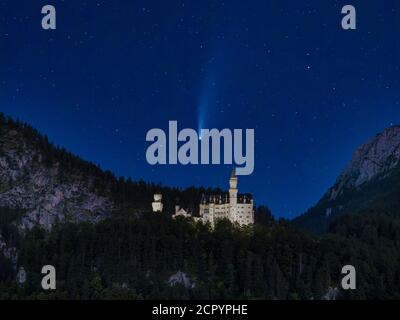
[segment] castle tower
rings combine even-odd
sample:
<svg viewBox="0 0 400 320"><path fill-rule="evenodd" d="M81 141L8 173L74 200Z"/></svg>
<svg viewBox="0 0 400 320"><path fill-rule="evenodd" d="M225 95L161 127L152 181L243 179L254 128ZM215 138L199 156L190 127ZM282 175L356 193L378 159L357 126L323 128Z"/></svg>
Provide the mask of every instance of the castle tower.
<svg viewBox="0 0 400 320"><path fill-rule="evenodd" d="M230 187L229 192L229 219L233 222L237 221L236 220L237 204L237 198L238 190L237 188L238 180L235 169L233 169L231 175L229 182Z"/></svg>
<svg viewBox="0 0 400 320"><path fill-rule="evenodd" d="M154 194L154 201L152 203L153 212L162 212L163 209L162 196L161 194Z"/></svg>
<svg viewBox="0 0 400 320"><path fill-rule="evenodd" d="M229 182L230 187L229 192L230 199L230 203L237 203L237 195L238 191L237 186L238 182L238 178L237 178L235 169L233 169Z"/></svg>

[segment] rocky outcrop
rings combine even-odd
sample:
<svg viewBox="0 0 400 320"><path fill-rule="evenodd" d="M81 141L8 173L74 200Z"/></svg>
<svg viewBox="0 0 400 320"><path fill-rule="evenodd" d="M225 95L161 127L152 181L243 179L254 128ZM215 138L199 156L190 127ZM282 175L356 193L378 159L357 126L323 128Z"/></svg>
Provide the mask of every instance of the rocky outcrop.
<svg viewBox="0 0 400 320"><path fill-rule="evenodd" d="M338 300L340 293L339 289L335 287L336 288L329 287L326 293L323 295L322 300Z"/></svg>
<svg viewBox="0 0 400 320"><path fill-rule="evenodd" d="M333 200L342 193L344 189L354 188L358 188L363 184L376 177L385 178L391 171L400 164L400 126L392 126L381 133L375 136L372 140L358 148L354 154L352 160L344 170L333 187L329 190L329 199Z"/></svg>
<svg viewBox="0 0 400 320"><path fill-rule="evenodd" d="M97 192L92 182L95 178L84 177L78 173L72 173L64 168L56 160L49 164L44 161L45 156L43 151L36 148L29 138L17 130L2 127L0 131L0 206L15 209L20 209L23 213L20 223L20 227L30 229L37 223L48 230L58 221L90 221L95 222L104 218L110 214L113 208L113 202Z"/></svg>
<svg viewBox="0 0 400 320"><path fill-rule="evenodd" d="M189 289L193 289L195 286L195 284L187 274L181 271L179 271L169 277L168 281L167 281L170 286L174 286L178 284L183 286L184 288Z"/></svg>

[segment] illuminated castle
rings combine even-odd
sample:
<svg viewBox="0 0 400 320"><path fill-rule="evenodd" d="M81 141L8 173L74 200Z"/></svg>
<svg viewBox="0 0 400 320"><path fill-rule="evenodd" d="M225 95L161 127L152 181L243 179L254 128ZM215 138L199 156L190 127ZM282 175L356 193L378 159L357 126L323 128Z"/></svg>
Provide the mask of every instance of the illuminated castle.
<svg viewBox="0 0 400 320"><path fill-rule="evenodd" d="M238 194L237 183L238 185L238 179L235 170L233 170L229 181L230 187L228 194L212 195L203 195L200 205L200 218L204 223L209 222L213 227L216 221L216 220L225 218L230 220L233 223L238 223L241 225L248 225L254 223L254 203L251 194Z"/></svg>

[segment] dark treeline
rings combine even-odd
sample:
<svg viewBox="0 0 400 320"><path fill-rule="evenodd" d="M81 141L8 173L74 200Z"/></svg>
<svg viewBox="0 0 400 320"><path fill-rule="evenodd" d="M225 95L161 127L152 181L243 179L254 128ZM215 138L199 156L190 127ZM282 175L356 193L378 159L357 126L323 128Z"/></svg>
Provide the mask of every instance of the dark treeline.
<svg viewBox="0 0 400 320"><path fill-rule="evenodd" d="M49 232L36 228L20 236L9 229L5 241L11 241L18 249L18 266L24 266L28 276L26 284L16 285L16 272L8 260L0 255L0 296L4 299L20 298L41 299L175 299L321 299L330 287L340 287L342 265L353 264L357 271L357 290L339 293L341 299L389 299L400 298L400 222L383 216L342 216L333 223L329 234L321 238L315 238L298 231L285 221L275 221L264 217L264 224L241 228L232 225L227 221L221 221L212 232L206 225L192 223L183 219L174 220L164 215L148 213L138 217L119 215L98 224L60 224ZM41 267L47 264L55 265L57 272L57 291L47 294L40 287ZM170 285L167 280L179 271L184 272L195 285L187 287L181 284ZM7 223L2 223L2 231Z"/></svg>

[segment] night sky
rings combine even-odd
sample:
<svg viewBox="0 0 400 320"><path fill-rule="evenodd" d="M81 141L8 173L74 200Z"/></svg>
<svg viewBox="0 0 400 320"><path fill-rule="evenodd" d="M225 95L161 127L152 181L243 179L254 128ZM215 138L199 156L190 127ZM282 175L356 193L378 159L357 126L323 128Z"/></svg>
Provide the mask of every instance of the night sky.
<svg viewBox="0 0 400 320"><path fill-rule="evenodd" d="M174 166L150 166L146 161L145 152L148 144L144 139L148 130L159 127L167 130L169 120L177 120L180 128L255 128L255 169L253 175L239 177L239 191L253 193L257 204L267 204L276 216L291 217L301 213L314 204L334 181L351 156L355 148L388 126L400 123L400 4L399 0L341 1L302 0L218 1L148 1L64 1L0 0L0 111L33 125L58 145L119 175L175 186L217 186L226 189L231 167L222 165ZM46 31L41 28L41 7L48 3L57 8L57 31ZM348 3L357 8L357 30L344 31L341 27L341 7Z"/></svg>

